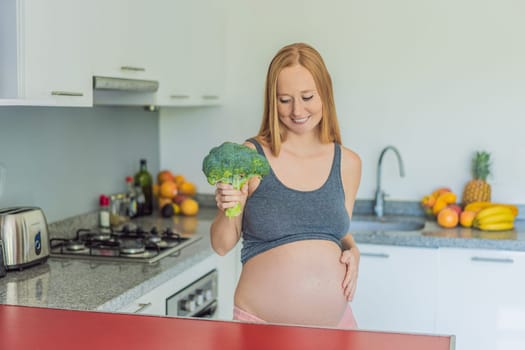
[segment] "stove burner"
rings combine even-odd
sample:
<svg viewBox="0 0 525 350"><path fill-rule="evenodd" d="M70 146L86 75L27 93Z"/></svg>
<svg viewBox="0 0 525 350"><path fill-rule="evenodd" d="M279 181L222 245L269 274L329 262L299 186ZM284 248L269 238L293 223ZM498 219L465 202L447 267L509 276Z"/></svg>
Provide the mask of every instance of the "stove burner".
<svg viewBox="0 0 525 350"><path fill-rule="evenodd" d="M146 236L146 241L151 242L149 243L157 244L161 242L162 240L162 238L160 236L156 235L151 235L147 237Z"/></svg>
<svg viewBox="0 0 525 350"><path fill-rule="evenodd" d="M68 242L67 241L66 248L67 250L72 251L78 251L86 248L85 244L84 243L79 241L72 240Z"/></svg>
<svg viewBox="0 0 525 350"><path fill-rule="evenodd" d="M181 237L180 233L178 232L173 231L173 229L168 227L169 228L166 228L163 234L168 237L173 238L180 239Z"/></svg>
<svg viewBox="0 0 525 350"><path fill-rule="evenodd" d="M92 233L88 235L88 239L91 240L103 241L110 240L111 238L111 234L107 233Z"/></svg>
<svg viewBox="0 0 525 350"><path fill-rule="evenodd" d="M85 243L87 247L92 248L102 248L102 249L106 248L108 249L118 247L122 244L121 243L118 239L112 238L108 239L102 240L91 239L93 240L86 240Z"/></svg>
<svg viewBox="0 0 525 350"><path fill-rule="evenodd" d="M77 258L86 258L110 261L127 261L152 263L169 256L175 256L185 247L200 239L200 237L182 237L176 228L166 228L161 230L151 225L145 230L131 221L108 232L101 231L97 228L77 230L75 238L54 238L50 240L50 255L54 257Z"/></svg>
<svg viewBox="0 0 525 350"><path fill-rule="evenodd" d="M122 241L120 244L120 254L131 255L144 253L146 248L144 244L140 241L138 240L134 240L136 241Z"/></svg>

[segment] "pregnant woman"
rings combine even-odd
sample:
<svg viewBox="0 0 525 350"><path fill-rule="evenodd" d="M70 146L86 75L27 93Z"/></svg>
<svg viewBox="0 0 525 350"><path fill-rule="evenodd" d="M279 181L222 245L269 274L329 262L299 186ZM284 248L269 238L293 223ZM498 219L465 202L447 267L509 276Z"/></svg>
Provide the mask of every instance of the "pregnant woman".
<svg viewBox="0 0 525 350"><path fill-rule="evenodd" d="M244 143L266 157L271 167L270 173L261 180L253 178L240 190L234 190L231 185L218 183L216 190L217 214L211 226L211 240L214 250L221 255L227 254L243 237L241 258L243 266L235 297L234 319L261 323L265 322L349 328L358 327L348 303L352 299L356 288L359 260L359 251L349 231L350 218L361 176L361 162L358 155L342 145L335 107L331 79L321 55L309 45L298 43L283 47L272 60L267 73L262 123L258 134ZM244 207L243 215L232 218L225 217L224 210L238 203Z"/></svg>

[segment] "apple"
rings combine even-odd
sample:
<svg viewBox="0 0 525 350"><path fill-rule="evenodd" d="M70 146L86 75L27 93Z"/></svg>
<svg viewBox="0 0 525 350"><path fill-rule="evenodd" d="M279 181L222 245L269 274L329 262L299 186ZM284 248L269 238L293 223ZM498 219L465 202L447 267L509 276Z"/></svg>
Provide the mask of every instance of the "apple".
<svg viewBox="0 0 525 350"><path fill-rule="evenodd" d="M172 200L173 202L174 203L180 206L180 205L184 200L188 198L188 196L186 195L181 194L176 194Z"/></svg>
<svg viewBox="0 0 525 350"><path fill-rule="evenodd" d="M452 190L450 188L446 187L441 187L432 192L432 196L436 197L437 198L441 195L448 192L452 192Z"/></svg>
<svg viewBox="0 0 525 350"><path fill-rule="evenodd" d="M462 210L461 206L458 206L460 205L453 203L455 204L450 204L446 207L451 209L455 211L456 211L456 214L457 212L458 216L460 216L462 212Z"/></svg>

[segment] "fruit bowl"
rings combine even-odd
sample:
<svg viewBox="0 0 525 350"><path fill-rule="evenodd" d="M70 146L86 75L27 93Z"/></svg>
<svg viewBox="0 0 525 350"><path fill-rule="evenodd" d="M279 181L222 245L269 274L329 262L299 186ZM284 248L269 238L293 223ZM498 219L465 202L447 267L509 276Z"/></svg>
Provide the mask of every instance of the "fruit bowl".
<svg viewBox="0 0 525 350"><path fill-rule="evenodd" d="M387 216L379 217L371 215L353 215L350 226L350 232L354 232L358 233L363 232L390 231L417 231L422 229L425 225L425 217L409 216Z"/></svg>

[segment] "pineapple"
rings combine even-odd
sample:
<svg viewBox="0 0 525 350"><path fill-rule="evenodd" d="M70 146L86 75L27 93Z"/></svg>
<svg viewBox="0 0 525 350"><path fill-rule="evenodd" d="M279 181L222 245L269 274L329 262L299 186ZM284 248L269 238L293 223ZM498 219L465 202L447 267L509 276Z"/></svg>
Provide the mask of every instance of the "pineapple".
<svg viewBox="0 0 525 350"><path fill-rule="evenodd" d="M490 173L490 153L483 151L476 153L472 161L472 171L473 179L466 184L463 191L462 200L462 204L466 205L473 202L491 202L491 186L486 181L486 180Z"/></svg>

